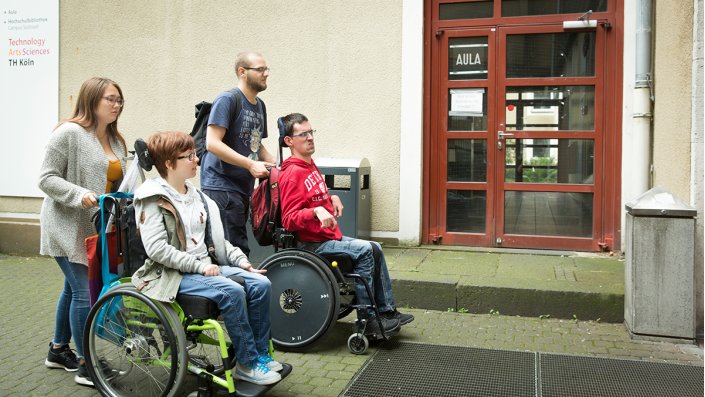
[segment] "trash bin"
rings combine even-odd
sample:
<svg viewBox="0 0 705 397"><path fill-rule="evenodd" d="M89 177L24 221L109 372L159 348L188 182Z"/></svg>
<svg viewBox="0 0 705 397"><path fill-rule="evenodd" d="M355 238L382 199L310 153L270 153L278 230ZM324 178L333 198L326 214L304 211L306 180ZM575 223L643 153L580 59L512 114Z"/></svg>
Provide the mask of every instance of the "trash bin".
<svg viewBox="0 0 705 397"><path fill-rule="evenodd" d="M625 323L632 337L643 339L659 339L672 338L690 340L695 338L694 287L694 243L696 210L661 188L655 187L625 205L627 211L626 220L625 265Z"/></svg>
<svg viewBox="0 0 705 397"><path fill-rule="evenodd" d="M338 224L343 235L348 237L364 239L370 239L370 164L366 158L358 159L344 159L318 158L314 161L323 175L330 194L339 196L344 207L342 218L338 218Z"/></svg>

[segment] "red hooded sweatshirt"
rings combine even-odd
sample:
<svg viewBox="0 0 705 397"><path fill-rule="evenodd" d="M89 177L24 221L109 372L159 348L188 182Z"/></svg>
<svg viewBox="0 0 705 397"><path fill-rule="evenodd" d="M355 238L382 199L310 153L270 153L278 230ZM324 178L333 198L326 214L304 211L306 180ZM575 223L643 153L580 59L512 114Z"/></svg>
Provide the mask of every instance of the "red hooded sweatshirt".
<svg viewBox="0 0 705 397"><path fill-rule="evenodd" d="M321 228L321 222L314 216L314 207L323 206L329 213L334 214L334 209L324 179L313 161L310 164L298 158L290 157L283 162L279 179L279 187L282 215L282 224L288 231L296 233L296 237L299 241L308 242L322 242L330 240L339 240L343 237L338 225L333 228Z"/></svg>

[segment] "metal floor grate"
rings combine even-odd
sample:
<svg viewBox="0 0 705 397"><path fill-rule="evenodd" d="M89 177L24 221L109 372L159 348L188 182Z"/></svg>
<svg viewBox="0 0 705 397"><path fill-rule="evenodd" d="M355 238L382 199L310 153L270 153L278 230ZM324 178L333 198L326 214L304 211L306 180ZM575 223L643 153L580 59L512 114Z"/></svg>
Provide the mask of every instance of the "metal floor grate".
<svg viewBox="0 0 705 397"><path fill-rule="evenodd" d="M703 367L651 362L562 355L540 354L541 397L590 397L594 396L607 397L655 397L660 396L667 397L703 397Z"/></svg>
<svg viewBox="0 0 705 397"><path fill-rule="evenodd" d="M480 397L507 396L534 396L535 384L535 364L534 353L408 343L398 343L393 341L387 343L374 354L357 374L343 395L349 397L410 396L427 397L476 396Z"/></svg>
<svg viewBox="0 0 705 397"><path fill-rule="evenodd" d="M602 358L536 353L396 342L387 343L372 355L352 380L342 395L346 397L408 396L429 397L475 396L482 397L504 396L519 397L617 397L645 396L654 397L676 397L703 396L703 367Z"/></svg>

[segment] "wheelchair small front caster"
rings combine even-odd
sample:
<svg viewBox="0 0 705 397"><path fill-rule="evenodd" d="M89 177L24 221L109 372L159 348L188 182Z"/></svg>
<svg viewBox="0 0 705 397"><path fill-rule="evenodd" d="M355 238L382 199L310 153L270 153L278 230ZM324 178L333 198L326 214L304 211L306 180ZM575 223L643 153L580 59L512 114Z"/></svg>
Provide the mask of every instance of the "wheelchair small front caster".
<svg viewBox="0 0 705 397"><path fill-rule="evenodd" d="M366 336L361 333L355 333L349 336L347 343L349 350L354 354L360 355L365 353L369 346L369 342Z"/></svg>

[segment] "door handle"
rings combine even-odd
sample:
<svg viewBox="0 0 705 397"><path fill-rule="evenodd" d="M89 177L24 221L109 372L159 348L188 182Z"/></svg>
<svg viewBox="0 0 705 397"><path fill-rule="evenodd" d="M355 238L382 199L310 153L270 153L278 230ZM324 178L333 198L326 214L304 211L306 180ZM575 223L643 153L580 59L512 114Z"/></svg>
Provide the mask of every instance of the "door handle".
<svg viewBox="0 0 705 397"><path fill-rule="evenodd" d="M497 142L497 148L498 150L502 150L503 148L503 143L504 137L510 136L514 136L514 134L512 133L506 133L503 131L498 131L497 134L498 137Z"/></svg>

